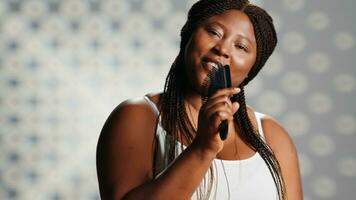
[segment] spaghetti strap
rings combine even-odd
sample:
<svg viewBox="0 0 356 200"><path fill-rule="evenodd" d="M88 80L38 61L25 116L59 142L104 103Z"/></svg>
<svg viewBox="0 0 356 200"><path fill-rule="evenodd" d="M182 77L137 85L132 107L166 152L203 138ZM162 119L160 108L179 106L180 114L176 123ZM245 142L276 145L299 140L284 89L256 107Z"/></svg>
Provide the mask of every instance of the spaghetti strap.
<svg viewBox="0 0 356 200"><path fill-rule="evenodd" d="M265 138L262 126L262 121L261 121L264 116L264 114L259 112L254 111L256 112L254 112L255 114L258 128L258 132L262 139L265 140Z"/></svg>
<svg viewBox="0 0 356 200"><path fill-rule="evenodd" d="M154 102L152 102L145 94L144 98L149 104L152 109L153 109L157 116L158 116L160 112L159 111L157 107Z"/></svg>

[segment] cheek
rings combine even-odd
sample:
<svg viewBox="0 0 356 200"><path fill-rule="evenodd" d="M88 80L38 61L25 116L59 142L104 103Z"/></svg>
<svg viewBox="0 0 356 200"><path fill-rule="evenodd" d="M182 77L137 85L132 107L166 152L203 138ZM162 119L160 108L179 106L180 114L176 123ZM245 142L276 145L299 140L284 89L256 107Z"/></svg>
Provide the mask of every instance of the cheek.
<svg viewBox="0 0 356 200"><path fill-rule="evenodd" d="M231 72L232 82L232 84L236 86L240 84L246 77L251 69L254 63L254 59L236 59L235 63L235 67L230 68Z"/></svg>
<svg viewBox="0 0 356 200"><path fill-rule="evenodd" d="M185 65L189 68L190 68L194 67L197 63L198 59L197 58L199 57L200 51L199 43L194 35L193 36L186 45L184 59L185 57Z"/></svg>
<svg viewBox="0 0 356 200"><path fill-rule="evenodd" d="M184 55L184 62L185 74L184 74L187 79L185 84L187 84L188 88L194 90L199 90L201 86L204 81L204 77L202 75L201 69L199 63L200 65L199 58L200 52L196 42L193 37L187 44Z"/></svg>
<svg viewBox="0 0 356 200"><path fill-rule="evenodd" d="M233 71L231 74L232 80L231 78L232 84L232 86L237 86L241 84L244 79L245 79L246 75L245 75L241 73L236 72L238 73L234 72Z"/></svg>
<svg viewBox="0 0 356 200"><path fill-rule="evenodd" d="M210 39L208 35L201 29L203 28L198 28L196 31L191 37L188 43L187 44L186 51L184 51L188 54L187 56L194 60L194 64L199 64L200 62L200 58L208 52L213 47L214 43L214 41Z"/></svg>
<svg viewBox="0 0 356 200"><path fill-rule="evenodd" d="M201 56L205 54L208 45L204 35L202 35L201 31L198 30L198 31L194 33L188 42L185 48L184 59L186 75L191 83L200 85L202 83L205 76L203 68L201 66Z"/></svg>

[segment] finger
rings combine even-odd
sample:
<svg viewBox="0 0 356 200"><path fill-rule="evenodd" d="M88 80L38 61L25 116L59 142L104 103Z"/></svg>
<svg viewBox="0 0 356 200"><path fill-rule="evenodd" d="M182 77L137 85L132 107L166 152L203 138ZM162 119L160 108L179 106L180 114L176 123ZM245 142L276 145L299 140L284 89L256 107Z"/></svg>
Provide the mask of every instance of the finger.
<svg viewBox="0 0 356 200"><path fill-rule="evenodd" d="M220 96L210 99L206 102L205 109L208 109L217 104L223 103L224 105L229 107L232 108L232 103L229 97L227 96Z"/></svg>
<svg viewBox="0 0 356 200"><path fill-rule="evenodd" d="M227 106L229 105L225 102L222 102L215 104L210 107L207 109L206 110L207 115L208 113L212 113L222 111L226 111L232 113L232 106Z"/></svg>
<svg viewBox="0 0 356 200"><path fill-rule="evenodd" d="M233 102L232 105L232 113L235 114L239 108L240 106L238 102Z"/></svg>
<svg viewBox="0 0 356 200"><path fill-rule="evenodd" d="M213 130L214 132L218 132L220 124L225 120L231 121L234 118L228 117L231 116L227 113L223 112L217 112L219 113L215 113L212 117L211 115L210 122L213 126Z"/></svg>
<svg viewBox="0 0 356 200"><path fill-rule="evenodd" d="M217 91L210 96L210 98L214 98L218 96L226 96L230 97L234 95L234 94L238 94L241 90L240 88L235 87L233 88L226 88L217 90Z"/></svg>
<svg viewBox="0 0 356 200"><path fill-rule="evenodd" d="M214 115L221 113L221 114L225 114L229 115L225 117L226 119L231 120L233 117L233 113L231 108L227 107L222 103L218 104L217 104L210 108L211 109L206 110L205 115L206 113L207 118L209 118Z"/></svg>

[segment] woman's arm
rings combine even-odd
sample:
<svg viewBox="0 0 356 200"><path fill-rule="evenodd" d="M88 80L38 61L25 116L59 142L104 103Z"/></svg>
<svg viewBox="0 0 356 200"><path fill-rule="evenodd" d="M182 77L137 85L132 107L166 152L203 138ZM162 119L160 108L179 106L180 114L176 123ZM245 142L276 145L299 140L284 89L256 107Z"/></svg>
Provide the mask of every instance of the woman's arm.
<svg viewBox="0 0 356 200"><path fill-rule="evenodd" d="M286 130L274 119L271 117L267 116L262 120L262 124L267 142L270 146L274 152L279 163L281 168L283 178L286 186L287 200L303 200L303 195L301 182L300 171L297 153L295 146L291 138Z"/></svg>
<svg viewBox="0 0 356 200"><path fill-rule="evenodd" d="M220 138L218 130L220 124L224 119L232 123L234 113L236 112L239 106L237 102L233 103L230 101L229 97L239 92L238 88L227 88L218 91L211 96L204 105L200 108L198 118L198 129L194 140L162 174L157 179L153 179L152 170L154 147L156 121L156 117L150 106L143 100L134 102L124 102L117 107L109 117L102 130L97 147L97 171L98 175L100 192L103 199L153 199L157 200L162 199L189 199L199 185L217 154L223 147L223 142Z"/></svg>
<svg viewBox="0 0 356 200"><path fill-rule="evenodd" d="M156 117L149 106L143 100L134 102L124 102L115 109L109 117L102 130L97 147L97 170L99 182L100 192L102 199L133 199L137 200L142 199L189 199L202 180L212 161L217 156L208 151L204 152L193 143L187 148L161 176L154 180L152 178L153 143L155 133Z"/></svg>

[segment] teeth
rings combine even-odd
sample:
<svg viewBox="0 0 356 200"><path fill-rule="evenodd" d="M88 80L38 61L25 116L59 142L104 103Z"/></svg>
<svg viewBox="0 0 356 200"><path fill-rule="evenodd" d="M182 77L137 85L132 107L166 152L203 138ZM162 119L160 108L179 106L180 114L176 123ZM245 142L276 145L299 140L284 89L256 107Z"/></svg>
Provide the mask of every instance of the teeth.
<svg viewBox="0 0 356 200"><path fill-rule="evenodd" d="M216 63L212 62L207 62L208 65L214 68L218 68L218 65Z"/></svg>

